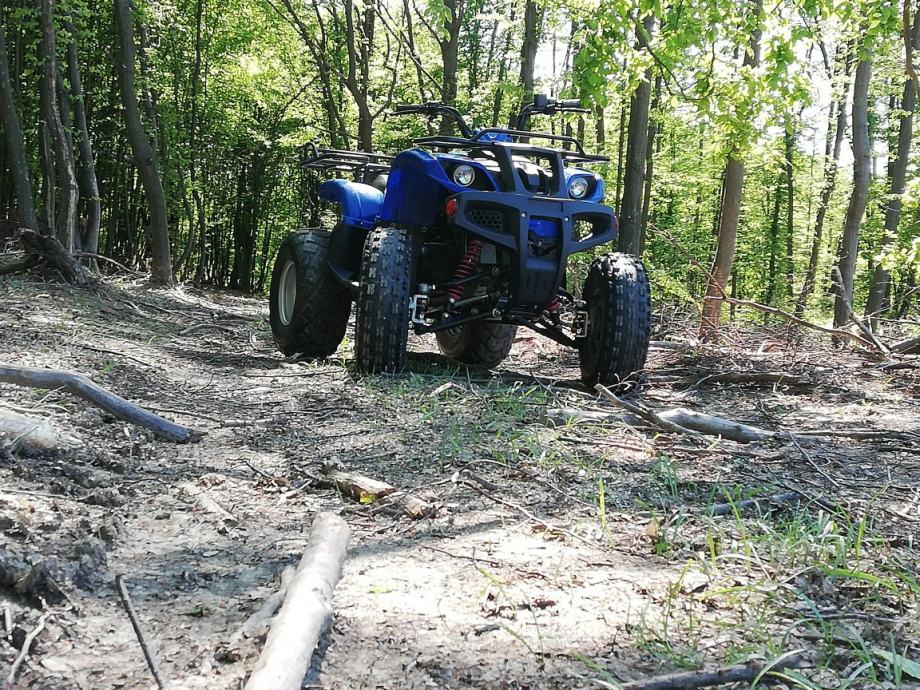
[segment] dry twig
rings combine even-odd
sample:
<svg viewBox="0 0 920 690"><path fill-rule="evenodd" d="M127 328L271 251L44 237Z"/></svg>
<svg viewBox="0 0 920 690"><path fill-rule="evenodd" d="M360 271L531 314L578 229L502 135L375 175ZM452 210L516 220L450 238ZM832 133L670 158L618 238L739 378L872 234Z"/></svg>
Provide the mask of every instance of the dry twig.
<svg viewBox="0 0 920 690"><path fill-rule="evenodd" d="M155 653L146 640L140 620L136 611L125 583L123 574L118 574L115 579L116 588L130 620L150 671L159 689L164 690L168 687L161 674Z"/></svg>
<svg viewBox="0 0 920 690"><path fill-rule="evenodd" d="M804 664L803 653L793 652L782 656L770 663L750 662L724 668L676 673L664 675L642 680L628 682L621 685L621 690L689 690L732 683L757 683L772 672L792 668L801 668Z"/></svg>
<svg viewBox="0 0 920 690"><path fill-rule="evenodd" d="M597 384L596 389L605 399L642 419L663 430L672 433L695 435L699 433L686 428L662 418L654 411L641 405L629 402L615 395L607 388L601 384Z"/></svg>
<svg viewBox="0 0 920 690"><path fill-rule="evenodd" d="M7 678L8 685L12 686L19 668L28 656L32 645L34 641L44 628L47 620L51 615L49 611L41 616L36 626L25 638L19 653L10 668Z"/></svg>

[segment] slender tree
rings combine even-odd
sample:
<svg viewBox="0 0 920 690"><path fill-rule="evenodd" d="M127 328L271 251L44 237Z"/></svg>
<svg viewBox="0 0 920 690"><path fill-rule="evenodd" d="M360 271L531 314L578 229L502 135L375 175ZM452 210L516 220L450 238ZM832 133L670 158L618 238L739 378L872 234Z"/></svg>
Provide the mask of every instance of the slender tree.
<svg viewBox="0 0 920 690"><path fill-rule="evenodd" d="M0 16L3 20L0 24L0 120L8 153L7 163L11 171L17 204L18 215L21 226L33 230L38 230L38 222L35 210L28 158L23 144L24 139L10 75L9 60L5 31L7 21L2 16L4 8L0 5Z"/></svg>
<svg viewBox="0 0 920 690"><path fill-rule="evenodd" d="M436 37L441 54L442 64L441 101L448 105L455 105L458 92L457 76L460 39L460 31L464 23L465 0L444 0L445 13L443 23L443 30ZM444 134L450 134L455 126L448 116L441 119L440 132Z"/></svg>
<svg viewBox="0 0 920 690"><path fill-rule="evenodd" d="M739 224L745 169L745 165L739 150L733 146L729 153L724 171L722 195L719 218L719 226L716 252L708 280L702 311L700 330L701 340L710 341L718 338L722 305L728 278L733 266ZM743 65L749 69L756 68L760 63L762 28L763 0L753 0L753 26L749 45L743 60Z"/></svg>
<svg viewBox="0 0 920 690"><path fill-rule="evenodd" d="M542 5L535 0L526 0L524 14L524 30L521 51L520 83L522 90L522 96L519 106L518 111L525 105L532 101L534 93L534 76L537 52L539 45L540 33L543 17ZM514 126L517 112L512 112L510 116L510 125Z"/></svg>
<svg viewBox="0 0 920 690"><path fill-rule="evenodd" d="M115 0L115 11L120 52L117 66L117 70L127 136L133 153L133 158L147 201L149 212L148 236L152 257L151 279L154 284L169 286L173 284L168 225L168 214L165 196L154 150L142 121L137 93L135 74L135 52L133 15L130 0Z"/></svg>
<svg viewBox="0 0 920 690"><path fill-rule="evenodd" d="M67 16L64 24L68 37L66 53L68 76L76 129L79 143L79 155L78 180L80 194L86 206L86 214L80 237L81 247L84 252L97 253L101 218L101 204L95 167L93 147L88 125L81 71L79 65L76 31L71 16Z"/></svg>
<svg viewBox="0 0 920 690"><path fill-rule="evenodd" d="M42 62L40 85L40 109L44 126L48 132L52 147L61 202L57 218L51 218L55 224L55 234L67 252L72 252L75 247L75 234L77 222L77 206L79 198L79 189L76 177L72 146L64 126L58 104L58 82L59 76L54 19L54 0L36 0L40 23L41 33L40 54Z"/></svg>
<svg viewBox="0 0 920 690"><path fill-rule="evenodd" d="M835 88L832 94L828 112L828 126L825 144L825 158L824 177L815 217L810 253L801 290L796 301L795 314L799 317L803 316L813 291L822 242L825 218L835 186L843 140L845 136L848 120L846 106L850 83L850 64L848 48L844 45L837 50L837 65L831 67L828 63L828 72L831 82L835 81L834 76L843 74L842 87Z"/></svg>
<svg viewBox="0 0 920 690"><path fill-rule="evenodd" d="M647 70L643 78L632 95L630 101L623 197L620 204L618 246L619 251L634 254L639 254L642 220L642 207L645 171L647 166L646 159L648 147L649 111L651 96L651 70ZM648 40L654 27L654 16L650 14L642 19L641 25L637 29L637 49L647 48Z"/></svg>
<svg viewBox="0 0 920 690"><path fill-rule="evenodd" d="M910 24L910 0L905 0L904 27L905 75L898 119L898 133L896 150L888 165L888 195L884 209L885 215L884 231L881 246L883 252L894 240L897 235L901 213L901 198L905 190L907 173L913 136L913 117L917 99L917 84L911 73L913 69L913 51L920 48L920 2L916 7L913 25ZM866 306L866 312L870 317L873 329L877 329L879 325L878 316L887 309L890 290L891 273L884 261L880 261L875 268L868 300Z"/></svg>
<svg viewBox="0 0 920 690"><path fill-rule="evenodd" d="M856 69L853 90L852 115L852 145L854 158L853 171L854 183L845 217L843 234L838 252L837 263L839 283L835 284L834 326L840 328L847 323L849 316L848 309L852 307L853 289L860 228L868 200L871 156L868 126L868 94L872 68L871 56L868 52L868 47L864 46Z"/></svg>
<svg viewBox="0 0 920 690"><path fill-rule="evenodd" d="M794 239L795 186L794 167L794 155L796 143L796 135L792 119L787 112L784 124L784 174L786 198L785 241L786 254L785 259L785 274L786 279L785 290L787 299L792 301L794 293L794 254L795 250Z"/></svg>

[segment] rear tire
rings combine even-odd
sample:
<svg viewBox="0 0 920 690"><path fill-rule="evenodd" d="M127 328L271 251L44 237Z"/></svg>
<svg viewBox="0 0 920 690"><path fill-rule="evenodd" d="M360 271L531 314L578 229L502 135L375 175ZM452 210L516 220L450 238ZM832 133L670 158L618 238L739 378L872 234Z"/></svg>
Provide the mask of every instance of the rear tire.
<svg viewBox="0 0 920 690"><path fill-rule="evenodd" d="M582 378L586 385L593 386L600 383L620 390L636 386L640 383L648 352L651 324L651 307L648 277L642 264L636 257L619 253L610 253L595 259L590 266L583 290L583 296L588 312L588 334L580 342L579 350Z"/></svg>
<svg viewBox="0 0 920 690"><path fill-rule="evenodd" d="M275 261L270 288L270 323L274 339L280 350L288 356L299 353L312 358L326 357L334 354L345 335L351 304L350 291L336 280L325 261L331 234L325 230L312 229L293 232L282 243Z"/></svg>
<svg viewBox="0 0 920 690"><path fill-rule="evenodd" d="M376 228L368 234L365 244L360 274L360 287L357 302L356 337L356 359L359 370L369 373L397 373L405 367L409 320L409 310L415 261L415 244L412 236L405 230L394 227Z"/></svg>
<svg viewBox="0 0 920 690"><path fill-rule="evenodd" d="M517 326L486 321L475 321L450 329L437 332L436 336L439 348L442 353L465 364L490 368L498 366L509 354L517 331Z"/></svg>

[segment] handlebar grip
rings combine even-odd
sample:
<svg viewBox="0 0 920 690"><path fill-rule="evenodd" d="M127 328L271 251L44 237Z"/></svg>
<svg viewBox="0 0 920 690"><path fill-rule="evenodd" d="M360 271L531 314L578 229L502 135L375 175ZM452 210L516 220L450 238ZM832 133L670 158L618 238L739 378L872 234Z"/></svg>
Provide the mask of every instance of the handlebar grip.
<svg viewBox="0 0 920 690"><path fill-rule="evenodd" d="M418 105L410 104L397 104L392 112L397 113L409 113L418 111L420 107Z"/></svg>
<svg viewBox="0 0 920 690"><path fill-rule="evenodd" d="M558 106L565 108L581 108L581 103L580 99L575 99L564 99L558 102Z"/></svg>

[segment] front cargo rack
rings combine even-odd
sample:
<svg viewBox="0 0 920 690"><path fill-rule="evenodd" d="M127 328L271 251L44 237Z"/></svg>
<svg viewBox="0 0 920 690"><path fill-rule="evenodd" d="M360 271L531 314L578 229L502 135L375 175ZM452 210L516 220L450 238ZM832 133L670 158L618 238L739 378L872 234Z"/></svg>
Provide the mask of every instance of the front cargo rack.
<svg viewBox="0 0 920 690"><path fill-rule="evenodd" d="M443 150L460 149L487 148L491 145L505 143L513 147L516 152L524 153L529 149L539 152L545 151L546 147L536 146L530 143L530 139L541 139L553 143L560 143L566 146L572 146L574 150L564 149L552 149L568 163L600 163L609 162L610 157L586 153L578 140L570 136L503 128L487 128L477 131L470 138L439 135L427 136L414 139L414 143ZM507 138L500 140L499 135Z"/></svg>

